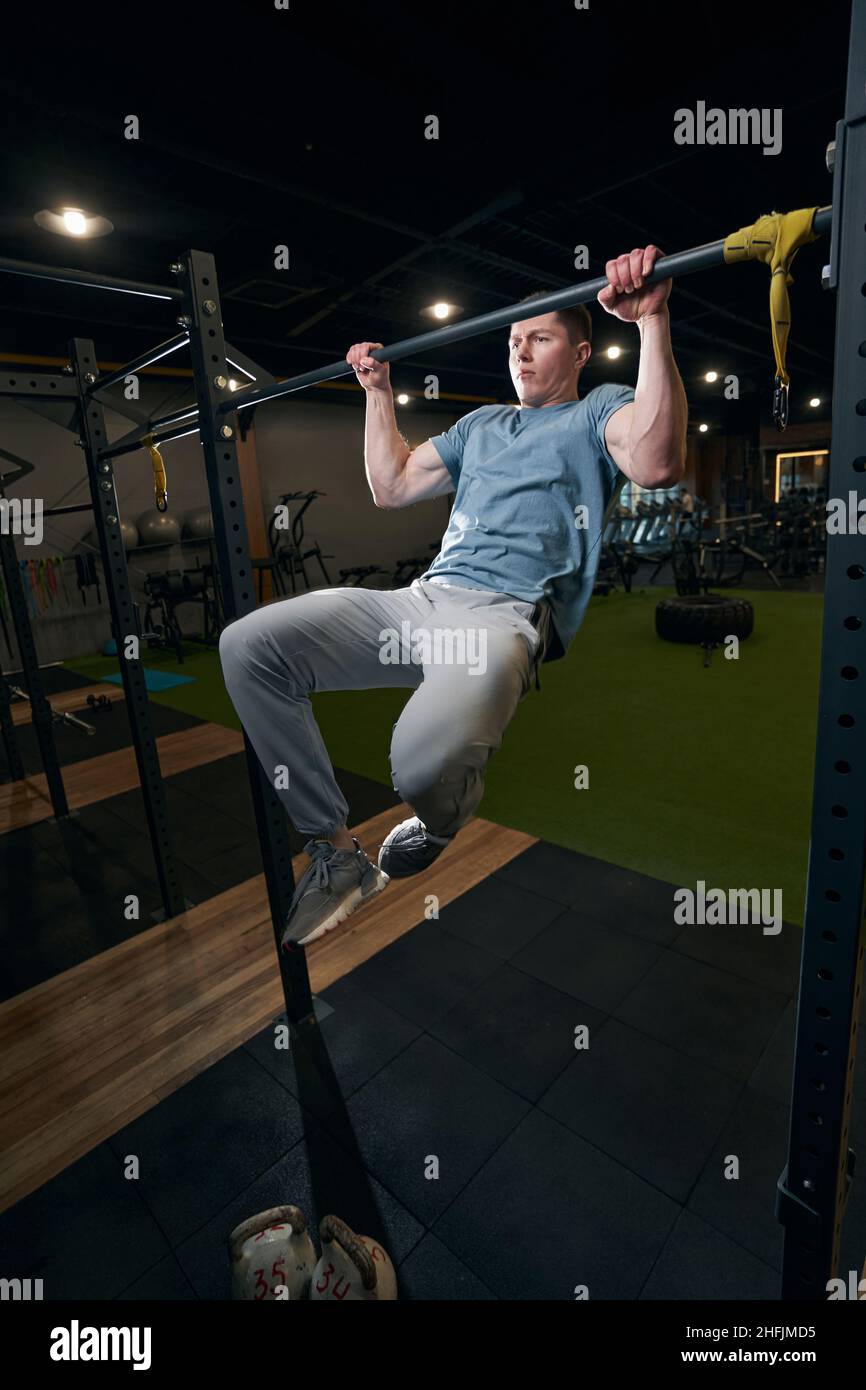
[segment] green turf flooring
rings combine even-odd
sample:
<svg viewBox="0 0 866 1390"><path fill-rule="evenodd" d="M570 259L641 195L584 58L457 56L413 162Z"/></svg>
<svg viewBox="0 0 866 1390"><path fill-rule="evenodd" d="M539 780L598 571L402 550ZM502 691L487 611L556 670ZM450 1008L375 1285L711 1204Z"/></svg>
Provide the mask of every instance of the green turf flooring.
<svg viewBox="0 0 866 1390"><path fill-rule="evenodd" d="M755 632L732 661L716 651L707 670L700 650L661 642L654 632L654 606L666 589L593 599L582 628L565 659L542 668L540 693L533 687L519 707L500 749L490 762L480 815L552 842L652 876L685 885L782 889L784 919L802 923L816 720L822 595L768 591L745 593L755 603ZM410 692L387 690L314 695L315 713L334 764L390 786L388 751L391 730ZM191 648L182 667L169 654L147 654L146 665L196 677L196 683L150 697L157 703L237 728L239 724L222 683L217 651ZM67 662L68 667L93 679L118 669L116 659L99 657ZM588 767L588 789L574 789L574 768Z"/></svg>

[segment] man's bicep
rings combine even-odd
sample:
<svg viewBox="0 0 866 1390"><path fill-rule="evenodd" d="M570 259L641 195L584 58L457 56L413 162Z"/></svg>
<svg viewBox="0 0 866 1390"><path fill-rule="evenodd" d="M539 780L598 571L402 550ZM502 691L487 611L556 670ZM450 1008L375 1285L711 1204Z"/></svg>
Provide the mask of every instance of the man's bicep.
<svg viewBox="0 0 866 1390"><path fill-rule="evenodd" d="M450 472L434 444L428 439L411 452L407 460L402 480L397 506L404 507L419 501L437 497L455 491L455 485Z"/></svg>

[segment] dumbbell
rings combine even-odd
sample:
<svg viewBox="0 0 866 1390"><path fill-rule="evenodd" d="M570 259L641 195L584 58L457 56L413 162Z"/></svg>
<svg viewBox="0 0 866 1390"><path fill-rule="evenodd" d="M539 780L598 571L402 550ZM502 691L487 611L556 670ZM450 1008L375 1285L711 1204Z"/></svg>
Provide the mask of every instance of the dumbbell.
<svg viewBox="0 0 866 1390"><path fill-rule="evenodd" d="M91 692L86 698L87 705L95 712L104 710L110 712L113 707L112 703L105 694L95 695Z"/></svg>

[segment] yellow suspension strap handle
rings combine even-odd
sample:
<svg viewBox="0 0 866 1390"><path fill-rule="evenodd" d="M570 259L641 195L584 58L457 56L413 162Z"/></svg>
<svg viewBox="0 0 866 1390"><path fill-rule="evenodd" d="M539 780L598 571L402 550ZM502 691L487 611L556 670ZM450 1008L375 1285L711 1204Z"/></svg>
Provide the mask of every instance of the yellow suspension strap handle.
<svg viewBox="0 0 866 1390"><path fill-rule="evenodd" d="M724 259L728 264L746 260L761 260L771 268L770 297L771 326L776 367L773 400L773 419L777 429L784 430L788 424L789 378L786 368L786 352L791 321L788 288L793 282L790 265L799 247L817 239L818 235L812 229L813 220L818 208L814 207L786 213L774 213L760 217L754 224L729 235L724 241Z"/></svg>
<svg viewBox="0 0 866 1390"><path fill-rule="evenodd" d="M150 453L153 467L155 500L157 511L162 512L167 511L167 477L164 462L155 441L155 437L151 434L145 437L142 442L148 449Z"/></svg>

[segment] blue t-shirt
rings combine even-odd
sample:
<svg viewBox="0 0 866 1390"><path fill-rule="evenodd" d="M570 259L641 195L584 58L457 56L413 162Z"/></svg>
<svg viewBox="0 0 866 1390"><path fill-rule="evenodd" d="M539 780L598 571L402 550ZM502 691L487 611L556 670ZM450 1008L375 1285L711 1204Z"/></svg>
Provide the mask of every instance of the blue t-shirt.
<svg viewBox="0 0 866 1390"><path fill-rule="evenodd" d="M564 655L581 622L595 582L605 512L624 478L604 444L604 427L610 415L634 398L634 388L604 383L579 400L537 408L487 404L465 415L443 434L431 440L456 485L456 497L439 553L422 578L436 577L459 586L506 593L525 601L549 600L553 627L547 660Z"/></svg>

